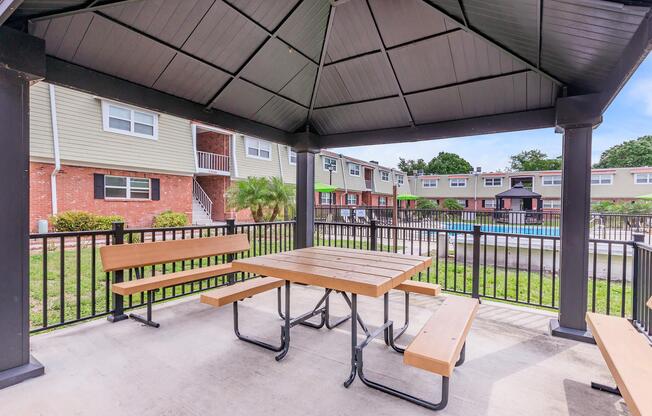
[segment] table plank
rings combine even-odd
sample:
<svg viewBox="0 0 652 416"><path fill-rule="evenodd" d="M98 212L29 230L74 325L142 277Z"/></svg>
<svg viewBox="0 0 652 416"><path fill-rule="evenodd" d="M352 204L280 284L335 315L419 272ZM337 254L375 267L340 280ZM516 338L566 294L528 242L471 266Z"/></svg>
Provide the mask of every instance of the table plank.
<svg viewBox="0 0 652 416"><path fill-rule="evenodd" d="M334 247L329 247L320 246L300 250L325 252L330 253L335 253L342 256L348 255L359 258L371 258L384 260L390 262L394 262L408 264L413 264L421 262L430 262L433 260L429 257L413 255L405 255L397 253L374 251L370 251L357 249L353 249Z"/></svg>
<svg viewBox="0 0 652 416"><path fill-rule="evenodd" d="M362 265L357 265L347 262L319 259L308 257L309 255L304 253L304 255L291 255L293 254L278 255L273 258L292 263L313 266L326 267L334 270L347 271L365 274L368 274L391 279L395 278L407 272L408 271L398 271L376 267L370 264Z"/></svg>
<svg viewBox="0 0 652 416"><path fill-rule="evenodd" d="M404 272L411 270L414 266L410 264L400 263L395 263L379 262L375 259L343 256L336 254L334 255L329 253L313 252L301 250L296 250L288 253L292 253L293 256L315 259L331 262L339 262L357 265L365 265L379 268Z"/></svg>

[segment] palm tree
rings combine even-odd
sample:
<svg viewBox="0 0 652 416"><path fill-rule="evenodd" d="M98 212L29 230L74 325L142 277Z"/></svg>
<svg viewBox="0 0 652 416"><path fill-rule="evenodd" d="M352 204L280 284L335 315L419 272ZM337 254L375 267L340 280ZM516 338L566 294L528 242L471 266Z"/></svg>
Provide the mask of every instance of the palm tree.
<svg viewBox="0 0 652 416"><path fill-rule="evenodd" d="M263 221L264 215L264 208L268 205L271 196L270 187L270 181L266 178L249 177L245 180L239 181L232 185L227 192L227 198L229 206L238 210L245 209L250 209L255 222L259 222Z"/></svg>
<svg viewBox="0 0 652 416"><path fill-rule="evenodd" d="M273 177L269 182L269 202L272 207L272 211L270 221L275 221L282 208L289 208L293 206L295 202L295 191L293 186L284 183L282 179L278 177Z"/></svg>

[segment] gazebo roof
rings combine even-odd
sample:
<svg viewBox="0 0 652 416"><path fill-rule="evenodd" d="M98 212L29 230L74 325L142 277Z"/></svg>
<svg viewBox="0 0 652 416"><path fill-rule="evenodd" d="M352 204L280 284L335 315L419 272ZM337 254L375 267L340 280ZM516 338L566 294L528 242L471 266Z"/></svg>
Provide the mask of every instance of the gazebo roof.
<svg viewBox="0 0 652 416"><path fill-rule="evenodd" d="M524 186L522 182L519 182L512 187L508 190L500 193L495 196L502 199L507 198L540 198L541 195L526 188Z"/></svg>
<svg viewBox="0 0 652 416"><path fill-rule="evenodd" d="M598 118L647 51L649 5L646 1L558 0L430 0L194 0L50 1L24 0L7 24L46 40L48 81L158 110L177 114L282 143L295 144L297 132L310 131L322 147L343 146L426 139L554 126L560 120L555 110L563 100L575 99L585 103L586 113Z"/></svg>

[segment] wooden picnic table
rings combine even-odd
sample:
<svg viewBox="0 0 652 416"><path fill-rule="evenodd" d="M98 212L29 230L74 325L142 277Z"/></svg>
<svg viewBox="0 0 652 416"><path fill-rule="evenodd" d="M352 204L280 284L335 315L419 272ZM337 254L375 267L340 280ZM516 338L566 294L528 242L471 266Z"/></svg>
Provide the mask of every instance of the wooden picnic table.
<svg viewBox="0 0 652 416"><path fill-rule="evenodd" d="M232 263L234 270L285 279L285 313L281 314L285 320L284 329L285 347L276 360L282 359L288 351L290 342L290 328L315 316L321 304L328 301L328 297L332 291L341 292L351 308L351 316L358 319L351 319L351 375L344 385L349 386L356 376L356 347L358 347L357 332L358 322L367 336L366 343L383 331L387 332L391 324L386 315L384 325L371 334L357 312L357 295L375 297L384 296L387 303L389 291L416 274L428 268L433 260L429 257L356 249L328 247L312 247L286 252L234 260ZM293 319L290 318L290 282L300 283L324 288L327 292L313 311ZM349 300L347 293L352 296Z"/></svg>

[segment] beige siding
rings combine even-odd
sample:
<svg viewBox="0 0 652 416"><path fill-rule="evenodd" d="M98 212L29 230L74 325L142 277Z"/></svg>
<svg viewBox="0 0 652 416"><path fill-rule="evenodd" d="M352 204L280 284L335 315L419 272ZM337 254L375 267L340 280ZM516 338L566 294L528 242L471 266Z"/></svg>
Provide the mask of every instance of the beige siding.
<svg viewBox="0 0 652 416"><path fill-rule="evenodd" d="M381 167L374 168L374 192L377 193L390 195L393 193L392 176L390 169L385 169ZM381 170L389 172L389 177L388 181L382 181L380 172Z"/></svg>
<svg viewBox="0 0 652 416"><path fill-rule="evenodd" d="M57 112L61 158L63 163L141 170L191 174L195 172L195 166L190 121L164 114L159 115L157 140L148 139L104 131L102 122L101 101L91 95L62 87L56 87ZM35 148L32 154L36 157Z"/></svg>
<svg viewBox="0 0 652 416"><path fill-rule="evenodd" d="M52 128L50 106L50 98L47 84L43 82L39 82L30 87L30 157L37 160L45 160L49 161L53 159L53 147Z"/></svg>
<svg viewBox="0 0 652 416"><path fill-rule="evenodd" d="M243 179L249 177L280 177L278 145L269 142L271 145L271 160L265 160L257 158L249 157L246 155L245 136L236 133L235 138L235 156L237 159L238 177L234 179Z"/></svg>
<svg viewBox="0 0 652 416"><path fill-rule="evenodd" d="M282 145L277 145L276 144L279 156L278 162L282 171L283 181L288 184L296 184L296 164L290 164L289 157L289 151L292 149L288 146Z"/></svg>

